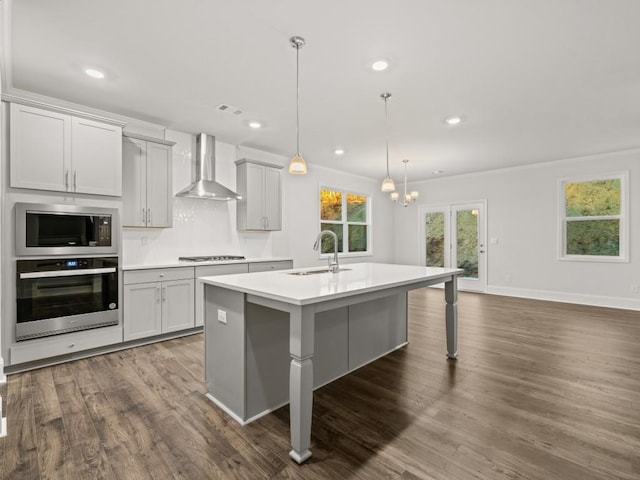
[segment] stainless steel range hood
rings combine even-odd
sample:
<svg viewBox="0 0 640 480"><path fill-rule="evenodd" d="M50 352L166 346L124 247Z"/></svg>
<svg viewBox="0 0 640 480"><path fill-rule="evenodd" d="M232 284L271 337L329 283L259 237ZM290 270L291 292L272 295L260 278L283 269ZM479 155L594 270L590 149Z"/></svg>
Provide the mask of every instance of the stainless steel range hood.
<svg viewBox="0 0 640 480"><path fill-rule="evenodd" d="M241 196L226 187L215 181L215 136L202 133L196 136L195 181L193 183L176 194L176 196L185 197L224 201L241 199Z"/></svg>

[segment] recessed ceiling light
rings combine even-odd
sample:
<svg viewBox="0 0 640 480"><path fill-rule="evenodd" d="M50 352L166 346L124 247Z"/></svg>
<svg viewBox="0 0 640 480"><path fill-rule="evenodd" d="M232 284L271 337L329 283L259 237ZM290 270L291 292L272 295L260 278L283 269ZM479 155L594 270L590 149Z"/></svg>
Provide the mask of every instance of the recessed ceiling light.
<svg viewBox="0 0 640 480"><path fill-rule="evenodd" d="M338 156L344 155L345 151L343 148L337 148L334 150L334 154Z"/></svg>
<svg viewBox="0 0 640 480"><path fill-rule="evenodd" d="M444 173L444 171L442 170L434 170L432 173L436 175L438 175Z"/></svg>
<svg viewBox="0 0 640 480"><path fill-rule="evenodd" d="M93 69L86 69L85 72L87 75L93 78L100 79L104 78L104 76L105 76L103 72Z"/></svg>
<svg viewBox="0 0 640 480"><path fill-rule="evenodd" d="M383 71L387 69L389 65L389 61L382 59L381 60L377 60L372 63L371 68L375 71Z"/></svg>
<svg viewBox="0 0 640 480"><path fill-rule="evenodd" d="M250 128L254 129L258 129L262 128L262 123L257 121L250 121L248 124Z"/></svg>
<svg viewBox="0 0 640 480"><path fill-rule="evenodd" d="M457 125L459 124L463 121L463 117L459 116L449 116L444 119L445 123L446 123L449 125Z"/></svg>

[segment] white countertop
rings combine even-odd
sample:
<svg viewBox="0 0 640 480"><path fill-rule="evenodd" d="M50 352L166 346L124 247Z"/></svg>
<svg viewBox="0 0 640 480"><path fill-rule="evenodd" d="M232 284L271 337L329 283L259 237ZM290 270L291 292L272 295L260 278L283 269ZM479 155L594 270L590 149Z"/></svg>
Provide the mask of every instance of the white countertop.
<svg viewBox="0 0 640 480"><path fill-rule="evenodd" d="M308 275L291 275L292 272L324 270L320 267L204 277L198 279L204 283L297 305L302 305L400 286L418 283L425 281L442 279L443 282L453 275L458 275L464 271L460 269L430 267L407 265L368 263L356 263L340 266L345 269L337 273L328 272Z"/></svg>
<svg viewBox="0 0 640 480"><path fill-rule="evenodd" d="M239 264L284 261L291 261L293 258L271 257L269 258L246 258L242 260L207 261L203 262L183 261L178 260L159 263L133 264L130 264L122 266L122 271L133 270L137 270L161 268L192 267L214 265Z"/></svg>

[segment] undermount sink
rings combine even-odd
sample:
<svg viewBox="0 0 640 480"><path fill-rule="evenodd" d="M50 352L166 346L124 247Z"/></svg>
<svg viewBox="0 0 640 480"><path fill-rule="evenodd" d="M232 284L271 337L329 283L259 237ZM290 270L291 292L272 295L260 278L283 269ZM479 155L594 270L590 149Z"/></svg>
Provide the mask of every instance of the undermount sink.
<svg viewBox="0 0 640 480"><path fill-rule="evenodd" d="M327 273L330 271L327 267L323 269L306 270L304 271L291 272L287 273L290 275L301 276L313 275L316 274ZM339 268L338 271L348 271L352 269L344 268Z"/></svg>

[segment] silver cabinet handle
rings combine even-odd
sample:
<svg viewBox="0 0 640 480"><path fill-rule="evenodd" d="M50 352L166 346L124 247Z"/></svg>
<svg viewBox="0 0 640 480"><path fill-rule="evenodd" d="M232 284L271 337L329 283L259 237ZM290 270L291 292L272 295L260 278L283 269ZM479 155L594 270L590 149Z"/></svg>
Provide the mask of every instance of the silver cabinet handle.
<svg viewBox="0 0 640 480"><path fill-rule="evenodd" d="M77 170L74 170L74 177L73 188L75 192L77 189Z"/></svg>
<svg viewBox="0 0 640 480"><path fill-rule="evenodd" d="M146 225L146 211L143 207L142 210L142 223Z"/></svg>
<svg viewBox="0 0 640 480"><path fill-rule="evenodd" d="M149 207L147 210L147 214L148 224L151 225L152 221L151 214L151 210Z"/></svg>
<svg viewBox="0 0 640 480"><path fill-rule="evenodd" d="M163 303L166 302L166 287L163 287L162 292L162 299Z"/></svg>
<svg viewBox="0 0 640 480"><path fill-rule="evenodd" d="M156 303L160 303L160 287L156 287Z"/></svg>
<svg viewBox="0 0 640 480"><path fill-rule="evenodd" d="M65 178L64 180L65 186L65 190L68 190L69 188L69 170L67 169L65 169L65 173L64 174Z"/></svg>

